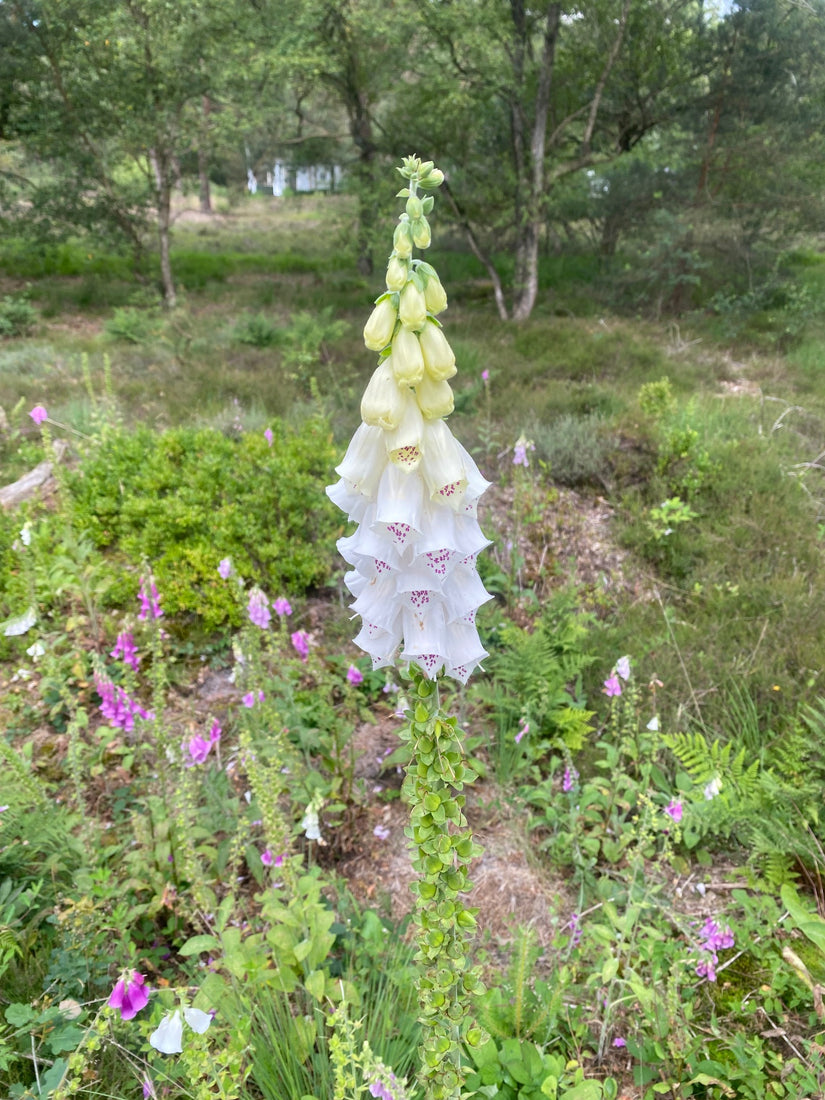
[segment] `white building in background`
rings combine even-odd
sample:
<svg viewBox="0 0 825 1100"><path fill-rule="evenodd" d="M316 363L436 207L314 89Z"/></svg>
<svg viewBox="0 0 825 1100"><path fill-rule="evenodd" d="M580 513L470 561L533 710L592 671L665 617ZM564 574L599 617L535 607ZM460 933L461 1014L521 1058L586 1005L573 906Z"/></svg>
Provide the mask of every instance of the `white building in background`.
<svg viewBox="0 0 825 1100"><path fill-rule="evenodd" d="M337 191L344 175L339 165L317 165L294 170L294 188L297 193L308 193L320 191ZM290 170L284 162L276 160L271 173L267 173L273 196L280 197L290 185Z"/></svg>

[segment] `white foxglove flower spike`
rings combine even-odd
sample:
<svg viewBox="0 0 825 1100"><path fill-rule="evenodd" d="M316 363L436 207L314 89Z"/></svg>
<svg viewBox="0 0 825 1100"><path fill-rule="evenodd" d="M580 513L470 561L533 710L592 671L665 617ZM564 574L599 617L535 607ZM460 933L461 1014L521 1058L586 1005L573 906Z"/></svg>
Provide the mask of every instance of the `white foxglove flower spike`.
<svg viewBox="0 0 825 1100"><path fill-rule="evenodd" d="M488 544L476 519L477 501L489 485L468 453L454 437L443 418L453 412L453 392L446 381L456 373L455 356L435 316L446 308L447 296L434 268L412 257L413 245L425 249L430 243L429 213L433 200L420 200L418 186L432 191L443 178L437 170L408 157L403 174L410 180L406 208L395 231L385 282L390 293L380 299L364 330L367 347L381 351L392 344L373 374L362 401L360 424L337 471L341 480L327 490L331 500L358 526L354 533L338 541L338 549L351 567L344 580L354 599L350 609L363 620L354 642L370 655L376 668L402 661L417 663L430 679L443 672L464 682L486 655L475 625L476 609L490 597L477 574L476 555ZM303 824L308 834L316 832L317 824L309 810Z"/></svg>

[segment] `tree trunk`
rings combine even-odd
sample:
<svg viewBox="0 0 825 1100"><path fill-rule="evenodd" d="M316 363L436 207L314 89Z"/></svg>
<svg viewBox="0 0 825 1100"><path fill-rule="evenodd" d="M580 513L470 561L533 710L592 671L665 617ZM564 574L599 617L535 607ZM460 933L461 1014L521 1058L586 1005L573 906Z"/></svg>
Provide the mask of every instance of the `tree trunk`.
<svg viewBox="0 0 825 1100"><path fill-rule="evenodd" d="M209 119L211 111L211 102L208 94L202 97L201 112L202 124L200 138L198 144L199 203L200 213L212 214L211 189L209 175Z"/></svg>
<svg viewBox="0 0 825 1100"><path fill-rule="evenodd" d="M159 243L161 277L164 304L167 309L174 309L176 305L176 293L171 266L170 251L171 202L173 179L173 159L164 151L150 150L150 158L155 178L157 206L157 223Z"/></svg>

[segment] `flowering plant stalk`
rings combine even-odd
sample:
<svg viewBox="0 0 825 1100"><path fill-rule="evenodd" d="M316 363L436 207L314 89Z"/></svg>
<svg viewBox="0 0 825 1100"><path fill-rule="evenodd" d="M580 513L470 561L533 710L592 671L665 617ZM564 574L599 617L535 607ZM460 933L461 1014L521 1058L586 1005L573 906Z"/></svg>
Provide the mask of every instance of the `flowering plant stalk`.
<svg viewBox="0 0 825 1100"><path fill-rule="evenodd" d="M414 248L427 249L432 238L428 220L443 174L430 162L407 156L398 170L407 183L398 194L406 203L396 227L386 273L386 292L380 295L363 331L366 347L379 353L378 363L361 401L362 421L337 471L341 479L326 491L357 526L355 533L338 541L339 550L353 569L344 577L363 625L354 641L371 656L374 668L406 664L412 681L412 708L403 738L410 744L410 758L404 790L412 812L408 832L419 879L415 887L419 974L418 991L423 1031L419 1076L430 1100L460 1097L464 1076L461 1059L462 1043L480 1043L482 1032L470 1019L469 1001L482 990L477 969L467 961L476 911L465 906L461 897L469 888L467 865L479 853L463 815L463 784L471 780L455 719L440 711L437 680L443 674L465 683L486 655L475 625L476 609L489 598L476 570L477 555L488 543L475 518L478 499L488 486L472 458L450 432L444 418L454 410L450 379L456 372L455 358L437 317L447 306L447 295L433 266L413 256Z"/></svg>

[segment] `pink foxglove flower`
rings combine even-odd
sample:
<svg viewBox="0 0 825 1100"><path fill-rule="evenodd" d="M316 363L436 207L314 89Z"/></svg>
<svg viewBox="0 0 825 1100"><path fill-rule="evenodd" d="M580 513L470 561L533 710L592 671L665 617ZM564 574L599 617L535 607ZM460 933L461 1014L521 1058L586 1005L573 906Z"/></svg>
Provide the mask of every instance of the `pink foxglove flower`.
<svg viewBox="0 0 825 1100"><path fill-rule="evenodd" d="M141 578L138 596L142 607L137 617L143 621L160 619L164 613L160 606L159 594L152 576Z"/></svg>
<svg viewBox="0 0 825 1100"><path fill-rule="evenodd" d="M292 614L292 609L288 600L283 597L279 597L274 600L272 605L274 610L279 617L288 616Z"/></svg>
<svg viewBox="0 0 825 1100"><path fill-rule="evenodd" d="M122 1019L130 1021L148 1002L148 992L145 988L145 977L134 970L130 970L117 981L108 1001L108 1005L120 1011Z"/></svg>
<svg viewBox="0 0 825 1100"><path fill-rule="evenodd" d="M29 414L35 424L39 426L41 424L48 418L47 410L41 405L36 405L31 410Z"/></svg>
<svg viewBox="0 0 825 1100"><path fill-rule="evenodd" d="M273 444L273 433L271 429L267 428L264 432L264 436L266 440L269 447L271 448Z"/></svg>
<svg viewBox="0 0 825 1100"><path fill-rule="evenodd" d="M603 692L609 697L616 697L621 696L622 692L621 684L615 673L612 673L610 677L604 681Z"/></svg>
<svg viewBox="0 0 825 1100"><path fill-rule="evenodd" d="M346 678L349 683L354 686L359 685L363 682L364 677L360 670L354 665L350 665L346 675Z"/></svg>
<svg viewBox="0 0 825 1100"><path fill-rule="evenodd" d="M672 799L670 803L664 808L664 813L668 815L675 823L679 823L681 821L683 814L683 808L681 800Z"/></svg>
<svg viewBox="0 0 825 1100"><path fill-rule="evenodd" d="M127 665L135 671L138 670L140 659L137 654L137 649L135 645L134 638L131 632L121 632L117 638L116 644L110 655L116 659L120 658Z"/></svg>
<svg viewBox="0 0 825 1100"><path fill-rule="evenodd" d="M225 580L231 575L232 569L232 565L231 558L227 557L220 560L218 567L218 572L221 578Z"/></svg>
<svg viewBox="0 0 825 1100"><path fill-rule="evenodd" d="M263 865L268 867L273 865L273 857L269 849L265 849L261 854L260 858Z"/></svg>
<svg viewBox="0 0 825 1100"><path fill-rule="evenodd" d="M296 631L291 634L291 642L294 648L304 662L307 661L309 650L309 637L305 631Z"/></svg>
<svg viewBox="0 0 825 1100"><path fill-rule="evenodd" d="M361 617L361 628L354 642L371 657L374 669L392 665L398 660L416 663L430 679L442 671L464 683L487 654L479 639L474 617L479 606L491 598L477 574L476 557L489 544L477 522L477 502L489 485L474 461L453 435L443 418L453 410L452 392L447 380L455 373L455 356L434 314L446 306L446 296L431 265L409 260L414 242L420 249L429 245L429 233L411 233L406 213L396 229L387 282L399 290L381 297L365 328L365 344L374 351L391 351L380 361L361 403L362 420L337 471L341 480L327 489L328 496L357 526L355 533L338 541L339 550L351 568L344 580L353 598L351 609ZM426 311L422 316L420 292L422 281ZM403 287L399 284L404 271L410 273Z"/></svg>
<svg viewBox="0 0 825 1100"><path fill-rule="evenodd" d="M249 596L247 609L249 618L252 623L262 629L267 629L271 620L271 614L269 608L269 602L267 598L259 588L255 587L251 591Z"/></svg>

